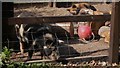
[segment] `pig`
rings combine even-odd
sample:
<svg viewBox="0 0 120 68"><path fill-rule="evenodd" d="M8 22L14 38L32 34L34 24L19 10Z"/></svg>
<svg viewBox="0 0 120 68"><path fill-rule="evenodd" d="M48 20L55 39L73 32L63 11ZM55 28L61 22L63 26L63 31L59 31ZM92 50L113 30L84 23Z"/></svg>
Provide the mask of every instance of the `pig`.
<svg viewBox="0 0 120 68"><path fill-rule="evenodd" d="M67 10L68 11L72 14L74 15L78 15L80 10L83 8L92 9L90 10L97 11L97 9L93 6L87 3L79 3L77 4L73 4L70 9L69 7Z"/></svg>
<svg viewBox="0 0 120 68"><path fill-rule="evenodd" d="M55 53L57 45L58 45L58 42L55 35L54 36L54 32L53 34L51 28L49 25L41 24L19 24L21 25L16 24L15 26L17 38L19 39L20 47L21 54L25 53L24 52L25 47L27 46L27 49L29 49L28 54L28 60L32 58L33 52L33 51L37 49L38 50L41 52L41 59L44 59L44 57L49 58L48 56L52 54L52 52Z"/></svg>

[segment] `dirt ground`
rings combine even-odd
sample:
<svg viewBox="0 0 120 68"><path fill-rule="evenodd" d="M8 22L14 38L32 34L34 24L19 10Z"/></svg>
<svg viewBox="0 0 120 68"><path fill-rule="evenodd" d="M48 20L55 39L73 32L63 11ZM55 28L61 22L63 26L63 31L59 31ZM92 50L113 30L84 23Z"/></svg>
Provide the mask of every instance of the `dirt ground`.
<svg viewBox="0 0 120 68"><path fill-rule="evenodd" d="M42 7L38 6L33 6L35 5L28 7L23 7L23 6L18 8L18 7L15 6L14 11L14 15L15 17L21 14L22 14L23 17L36 16L60 16L69 15L69 11L68 13L67 8L68 8L70 7L65 8L61 7L62 8L57 8L45 6ZM113 5L109 4L106 4L102 3L104 4L99 3L97 4L93 4L93 5L97 10L98 11L102 11L107 12L111 11L111 6Z"/></svg>
<svg viewBox="0 0 120 68"><path fill-rule="evenodd" d="M81 42L77 40L79 39L75 40L69 40L68 44L62 45L60 45L58 49L59 53L59 55L61 55L63 57L67 55L69 56L71 55L75 56L79 53L80 55L78 56L88 56L103 55L108 55L108 50L109 46L107 42L106 44L103 40L103 38L98 41L93 41L87 44L85 44L79 43ZM66 9L68 8L59 8L45 7L47 6L40 8L36 7L38 6L32 6L34 7L22 8L23 9L17 8L15 6L14 12L14 16L17 17L19 15L23 15L23 17L38 16L60 16L69 15L69 13ZM103 4L99 3L101 4L94 4L94 6L98 9L96 10L102 11L106 11L106 12L111 10L111 4L107 5L109 4ZM20 55L16 53L12 53L11 59L14 61L22 61L27 59L26 56L27 58L27 53L24 54L24 56ZM33 56L32 59L40 59L39 52L37 52L33 54L37 56Z"/></svg>
<svg viewBox="0 0 120 68"><path fill-rule="evenodd" d="M104 55L108 55L108 50L109 46L107 42L106 44L103 40L103 38L98 41L93 41L86 44L82 43L77 38L76 40L74 39L69 40L68 43L64 43L60 45L59 45L57 50L59 58L68 58L73 57L88 56L95 56ZM18 52L14 53L16 52L13 52L11 57L12 61L23 61L27 60L28 53L26 52L25 51L24 55L18 54ZM36 52L34 52L32 59L39 60L37 59L41 59L40 54L40 52L38 51Z"/></svg>

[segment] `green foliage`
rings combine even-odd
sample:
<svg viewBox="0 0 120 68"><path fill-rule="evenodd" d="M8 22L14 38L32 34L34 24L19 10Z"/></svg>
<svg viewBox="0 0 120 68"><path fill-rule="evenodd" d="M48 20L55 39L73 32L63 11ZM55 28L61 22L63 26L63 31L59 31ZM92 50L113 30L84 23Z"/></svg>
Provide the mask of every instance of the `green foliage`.
<svg viewBox="0 0 120 68"><path fill-rule="evenodd" d="M5 64L7 65L2 65L2 68L49 68L49 65L48 65L44 63L34 63L28 64L24 63L12 62L14 63Z"/></svg>
<svg viewBox="0 0 120 68"><path fill-rule="evenodd" d="M5 46L2 51L0 55L0 65L3 65L9 62L10 60L11 51Z"/></svg>
<svg viewBox="0 0 120 68"><path fill-rule="evenodd" d="M38 63L26 64L21 62L17 63L19 62L11 62L10 59L11 53L10 49L9 49L5 46L2 51L0 55L0 66L2 66L2 68L49 68L49 66L47 64L43 63Z"/></svg>
<svg viewBox="0 0 120 68"><path fill-rule="evenodd" d="M1 54L1 59L4 60L9 60L10 59L11 51L5 46L3 49L3 50Z"/></svg>

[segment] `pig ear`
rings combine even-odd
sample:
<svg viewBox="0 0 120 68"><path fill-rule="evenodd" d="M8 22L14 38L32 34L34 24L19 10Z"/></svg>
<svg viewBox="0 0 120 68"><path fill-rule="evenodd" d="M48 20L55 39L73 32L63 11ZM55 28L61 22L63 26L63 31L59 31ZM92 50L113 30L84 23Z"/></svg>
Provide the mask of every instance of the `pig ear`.
<svg viewBox="0 0 120 68"><path fill-rule="evenodd" d="M94 6L90 5L90 9L94 10L92 11L97 11L97 10Z"/></svg>
<svg viewBox="0 0 120 68"><path fill-rule="evenodd" d="M32 27L28 28L25 32L27 33L28 32L32 29L34 28Z"/></svg>
<svg viewBox="0 0 120 68"><path fill-rule="evenodd" d="M84 4L85 7L94 11L98 11L97 10L94 6L90 5L88 5Z"/></svg>
<svg viewBox="0 0 120 68"><path fill-rule="evenodd" d="M70 8L68 8L67 11L70 11Z"/></svg>
<svg viewBox="0 0 120 68"><path fill-rule="evenodd" d="M71 8L77 8L76 4L75 4L71 6L73 7Z"/></svg>
<svg viewBox="0 0 120 68"><path fill-rule="evenodd" d="M19 30L20 28L18 24L17 25L16 23L15 28L16 33L19 33Z"/></svg>
<svg viewBox="0 0 120 68"><path fill-rule="evenodd" d="M16 24L15 27L17 29L19 29L20 28L18 24Z"/></svg>

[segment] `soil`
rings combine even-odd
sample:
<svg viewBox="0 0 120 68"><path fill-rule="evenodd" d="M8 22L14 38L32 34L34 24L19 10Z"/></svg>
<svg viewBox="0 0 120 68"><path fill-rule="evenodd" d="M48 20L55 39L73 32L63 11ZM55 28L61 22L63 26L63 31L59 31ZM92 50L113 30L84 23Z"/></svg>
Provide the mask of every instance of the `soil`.
<svg viewBox="0 0 120 68"><path fill-rule="evenodd" d="M76 39L69 40L69 42L67 43L63 43L57 47L59 48L57 49L59 58L68 58L72 57L70 58L74 57L89 56L95 56L104 55L108 55L108 50L109 46L107 42L106 44L103 40L103 38L98 41L93 41L86 44L82 43L78 39L74 40ZM13 52L11 57L12 61L26 61L27 59L28 54L26 51L23 55L18 52ZM40 60L41 59L40 54L40 52L38 51L36 52L34 52L32 59L33 60ZM108 59L105 59L106 62ZM71 42L73 43L70 43Z"/></svg>
<svg viewBox="0 0 120 68"><path fill-rule="evenodd" d="M44 7L37 6L23 7L22 5L22 8L17 6L17 8L15 5L14 12L14 16L16 17L22 13L22 16L28 17L31 16L60 16L69 15L70 14L67 10L67 8L71 8L69 7L65 8L61 7L61 8L54 7L42 6ZM93 5L97 10L98 11L102 11L107 12L111 11L111 6L113 5L109 4L106 4L102 3L104 4L99 3L97 4L93 4Z"/></svg>

